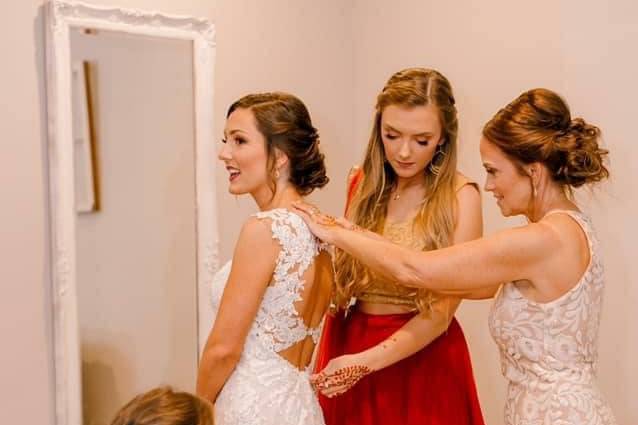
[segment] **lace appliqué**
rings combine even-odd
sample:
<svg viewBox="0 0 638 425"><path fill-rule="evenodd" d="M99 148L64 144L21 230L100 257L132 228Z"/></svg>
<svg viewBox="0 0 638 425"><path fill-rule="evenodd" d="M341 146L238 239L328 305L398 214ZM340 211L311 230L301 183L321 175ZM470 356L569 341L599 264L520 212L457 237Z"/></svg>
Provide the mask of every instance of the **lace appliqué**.
<svg viewBox="0 0 638 425"><path fill-rule="evenodd" d="M308 328L293 305L302 299L302 293L304 286L303 275L318 254L321 247L314 236L309 232L306 225L300 217L282 208L254 214L258 219L270 219L273 238L279 241L282 248L279 255L271 284L267 289L255 320L255 325L251 333L269 348L276 352L281 352L309 336L317 343L321 327L313 328Z"/></svg>
<svg viewBox="0 0 638 425"><path fill-rule="evenodd" d="M547 303L538 303L525 298L513 283L504 284L496 299L490 314L490 331L500 350L502 372L509 382L505 413L505 425L535 424L540 425L574 425L578 424L603 425L616 424L612 411L597 386L595 380L595 368L597 360L597 340L604 284L603 264L599 254L597 241L588 219L575 212L567 212L583 229L589 242L591 259L587 269L579 282L560 298Z"/></svg>

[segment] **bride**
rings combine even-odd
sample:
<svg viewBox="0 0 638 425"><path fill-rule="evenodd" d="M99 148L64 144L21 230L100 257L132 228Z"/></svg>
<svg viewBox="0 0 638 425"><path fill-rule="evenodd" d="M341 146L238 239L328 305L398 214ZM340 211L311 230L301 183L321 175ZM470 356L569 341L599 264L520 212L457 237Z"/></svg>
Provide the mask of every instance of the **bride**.
<svg viewBox="0 0 638 425"><path fill-rule="evenodd" d="M212 298L216 317L202 356L197 381L197 393L215 403L215 421L217 425L246 424L309 425L324 424L322 412L309 380L311 357L318 339L324 314L328 306L333 284L333 274L330 255L311 233L301 218L290 210L292 203L327 183L323 154L319 150L318 136L305 106L297 97L284 93L249 94L231 105L228 111L223 143L219 156L229 173L229 192L236 195L250 193L261 211L244 222L232 259L215 276L212 291Z"/></svg>

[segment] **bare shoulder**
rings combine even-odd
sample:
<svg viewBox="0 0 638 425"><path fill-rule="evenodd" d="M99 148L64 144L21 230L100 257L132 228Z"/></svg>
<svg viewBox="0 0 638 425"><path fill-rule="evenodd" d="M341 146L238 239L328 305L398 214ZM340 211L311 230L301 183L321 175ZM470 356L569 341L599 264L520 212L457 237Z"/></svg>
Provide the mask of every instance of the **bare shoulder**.
<svg viewBox="0 0 638 425"><path fill-rule="evenodd" d="M561 246L561 238L554 228L546 223L540 222L533 223L499 232L494 235L494 241L501 244L504 251L510 251L514 253L518 253L523 257L533 258L539 260L549 258L554 256L556 252Z"/></svg>
<svg viewBox="0 0 638 425"><path fill-rule="evenodd" d="M480 193L475 185L458 172L457 181L457 188L460 183L461 187L456 190L456 198L457 206L455 209L455 222L454 243L458 243L482 237L483 228L481 197Z"/></svg>
<svg viewBox="0 0 638 425"><path fill-rule="evenodd" d="M457 171L455 178L455 190L458 192L462 190L466 191L470 189L480 193L479 185L474 181L469 178L461 172Z"/></svg>
<svg viewBox="0 0 638 425"><path fill-rule="evenodd" d="M281 249L279 244L272 238L271 220L251 216L243 224L234 252L229 281L226 288L239 287L248 288L256 287L260 288L268 283L276 265L277 259Z"/></svg>
<svg viewBox="0 0 638 425"><path fill-rule="evenodd" d="M279 246L273 238L271 229L272 225L272 219L266 217L262 218L254 216L251 216L243 223L237 244L237 248L244 247L251 247L255 249L259 249L260 254L265 254L265 250L270 250L274 252L278 251Z"/></svg>
<svg viewBox="0 0 638 425"><path fill-rule="evenodd" d="M456 191L456 198L460 208L476 206L480 207L481 203L481 196L479 191L475 184L465 184Z"/></svg>
<svg viewBox="0 0 638 425"><path fill-rule="evenodd" d="M253 215L248 218L242 225L241 231L240 235L247 236L257 237L261 237L270 236L270 225L272 220L269 218L261 218Z"/></svg>
<svg viewBox="0 0 638 425"><path fill-rule="evenodd" d="M481 195L477 184L469 179L461 173L457 172L455 185L456 191L456 198L458 206L458 214L460 219L473 211L479 211L480 215L481 205Z"/></svg>
<svg viewBox="0 0 638 425"><path fill-rule="evenodd" d="M568 244L575 241L582 241L587 239L581 226L572 216L566 213L555 213L544 218L537 224L541 224L555 235L558 240Z"/></svg>

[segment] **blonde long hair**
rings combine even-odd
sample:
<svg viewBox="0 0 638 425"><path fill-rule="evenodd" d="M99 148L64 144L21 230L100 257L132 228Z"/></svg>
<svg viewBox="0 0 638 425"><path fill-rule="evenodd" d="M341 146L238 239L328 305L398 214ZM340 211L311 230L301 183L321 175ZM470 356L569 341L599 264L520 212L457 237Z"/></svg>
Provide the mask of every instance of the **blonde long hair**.
<svg viewBox="0 0 638 425"><path fill-rule="evenodd" d="M415 229L422 237L424 250L431 250L452 245L457 205L455 193L456 177L458 121L452 89L448 80L436 70L420 68L409 68L396 73L390 78L377 98L374 122L362 167L363 176L352 196L347 216L353 222L362 227L378 233L383 232L390 194L397 182L397 176L386 158L381 137L381 120L384 109L391 105L410 107L433 105L437 109L442 129L441 144L431 162L423 171L426 197L413 223ZM342 251L337 251L335 260L336 274L336 305L345 309L353 295L370 285L373 278L365 266ZM422 313L431 307L432 296L428 291L420 290L417 299L417 306Z"/></svg>

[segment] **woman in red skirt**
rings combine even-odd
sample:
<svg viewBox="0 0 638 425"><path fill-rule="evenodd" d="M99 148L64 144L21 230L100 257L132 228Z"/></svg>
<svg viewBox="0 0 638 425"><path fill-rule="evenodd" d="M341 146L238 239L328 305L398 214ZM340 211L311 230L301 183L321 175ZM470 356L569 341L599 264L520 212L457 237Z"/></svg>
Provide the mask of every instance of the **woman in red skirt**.
<svg viewBox="0 0 638 425"><path fill-rule="evenodd" d="M312 377L321 394L320 399L327 425L484 425L474 382L469 354L462 330L453 315L460 302L458 298L435 298L428 292L401 287L372 273L348 255L337 251L336 261L337 287L335 298L337 311L328 317L318 352L316 374ZM378 96L373 128L362 168L353 170L349 179L347 217L362 231L373 232L398 244L421 250L431 250L480 237L482 232L480 196L477 186L456 171L457 149L457 113L451 87L447 79L437 71L413 67L394 74ZM321 377L339 369L346 370L339 385L325 385Z"/></svg>

